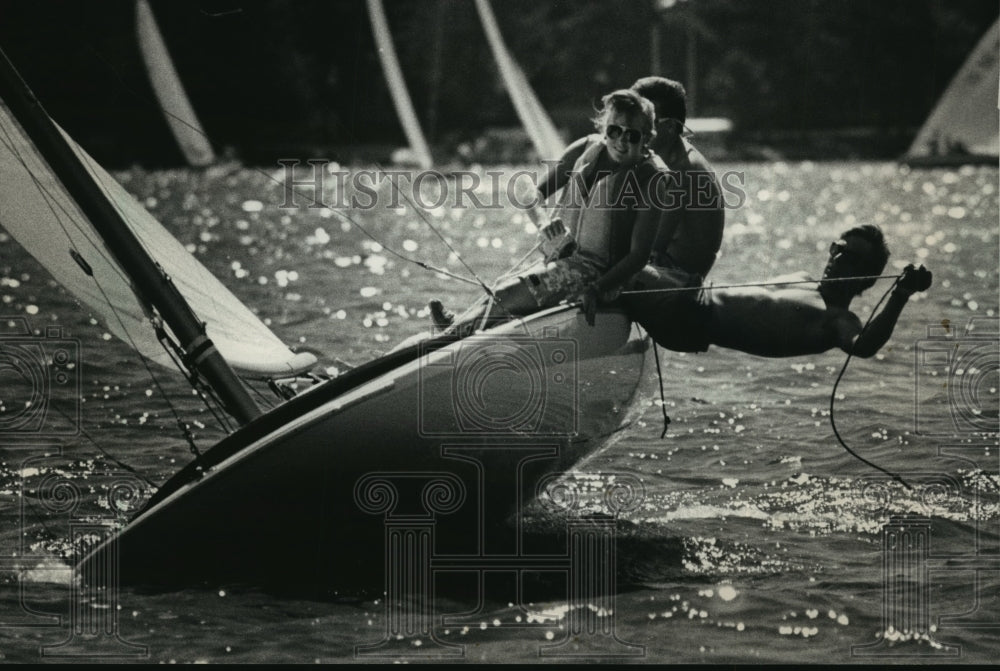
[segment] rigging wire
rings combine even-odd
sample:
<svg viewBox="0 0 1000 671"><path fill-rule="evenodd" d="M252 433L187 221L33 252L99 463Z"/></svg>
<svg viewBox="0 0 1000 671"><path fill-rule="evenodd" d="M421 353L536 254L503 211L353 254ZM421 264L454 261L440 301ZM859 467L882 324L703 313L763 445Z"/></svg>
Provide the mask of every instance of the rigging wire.
<svg viewBox="0 0 1000 671"><path fill-rule="evenodd" d="M56 196L48 191L29 166L8 132L4 129L5 146L21 165L35 186L49 211L70 245L75 258L82 258L68 230L69 225L91 243L96 251L123 281L131 283L120 269L120 265L101 248L103 244L90 240L88 227L81 225L74 214L63 207ZM182 421L175 407L163 389L161 383L150 367L148 358L139 349L119 312L101 284L95 279L95 285L117 321L127 341L138 355L152 382L166 402L179 425ZM109 202L124 216L116 201L99 181L94 181L103 190ZM150 320L152 308L137 297L137 301ZM89 276L94 277L90 267L83 269ZM94 173L92 163L86 165ZM86 161L78 155L82 163Z"/></svg>
<svg viewBox="0 0 1000 671"><path fill-rule="evenodd" d="M865 332L877 313L879 308L889 295L898 285L903 275L879 275L843 278L825 278L818 280L806 280L775 282L765 282L734 284L721 286L713 285L711 289L794 285L799 284L814 284L826 282L830 283L871 279L894 279L893 283L876 304L857 337L860 338ZM837 389L853 356L853 352L849 352L832 388L830 398L830 423L835 436L841 446L852 456L871 467L889 476L912 491L912 486L899 475L888 470L859 455L844 441L837 428L835 420L835 402ZM622 294L643 294L682 291L699 291L704 287L698 286L645 290L627 291ZM658 373L660 375L660 365L655 340L653 344ZM661 439L666 435L669 419L664 408L665 424ZM661 400L663 396L662 375L660 377Z"/></svg>
<svg viewBox="0 0 1000 671"><path fill-rule="evenodd" d="M396 191L413 209L421 220L440 240L450 252L472 276L471 278L462 276L432 265L402 253L387 245L354 218L337 208L332 207L321 198L312 197L290 186L259 168L250 168L256 172L295 195L300 196L335 213L339 218L356 227L367 237L393 256L431 272L442 274L453 279L477 286L494 299L498 307L509 314L491 288L464 259L460 253L428 218L422 208L418 207L410 197L400 189L395 180L389 179L389 183ZM127 84L116 67L105 59L88 41L84 45L114 74L120 85L134 97L143 101L160 112L179 121L208 140L207 134L192 124L160 106L159 102L135 90ZM379 173L388 174L383 166L377 160L374 164Z"/></svg>
<svg viewBox="0 0 1000 671"><path fill-rule="evenodd" d="M26 159L18 150L15 142L6 128L0 128L0 132L4 140L3 145L20 164L37 189L43 201L49 209L54 219L63 231L66 238L72 243L72 239L67 229L67 225L72 225L81 233L87 230L78 224L72 215L59 203L59 199L48 191L29 166ZM77 426L79 432L103 455L113 463L144 481L152 487L158 486L130 465L122 461L110 453L96 441L94 437L82 426ZM64 419L74 421L60 407L54 406ZM110 306L111 304L101 285L97 283L98 288ZM154 380L154 384L159 387L158 380L150 373ZM56 208L70 221L65 221ZM124 332L128 333L122 324ZM74 246L73 251L78 253ZM144 362L145 358L140 355ZM116 263L113 267L117 268Z"/></svg>
<svg viewBox="0 0 1000 671"><path fill-rule="evenodd" d="M234 429L225 414L220 414L212 403L217 404L220 408L224 406L211 387L203 382L196 369L190 369L184 363L185 356L181 347L168 334L158 319L153 325L159 342L171 359L177 369L182 372L187 371L186 378L189 384L199 396L222 429L228 433L232 433ZM192 453L200 457L200 452L194 442L194 437L190 430L189 424L177 417L177 423L188 442Z"/></svg>
<svg viewBox="0 0 1000 671"><path fill-rule="evenodd" d="M423 210L416 205L410 197L401 190L394 180L388 180L397 193L408 203L427 227L437 236L450 252L473 277L464 277L403 254L381 241L356 220L339 209L330 207L322 198L318 199L288 186L270 174L258 169L252 169L294 194L311 200L314 204L323 206L351 225L355 226L366 236L391 255L429 271L433 272L480 287L490 298L488 311L495 305L510 317L517 318L503 304L492 288L483 281L448 240L427 217ZM113 73L121 87L137 99L142 100L162 113L178 120L195 132L208 139L206 134L200 129L161 107L158 101L136 91L126 83L116 67L105 59L97 49L88 41L82 41L85 47ZM376 161L375 166L380 173L387 174L386 170ZM499 282L511 272L507 272L493 286L499 286ZM534 248L540 247L541 243Z"/></svg>
<svg viewBox="0 0 1000 671"><path fill-rule="evenodd" d="M410 262L424 269L479 286L490 296L494 296L492 289L482 280L407 194L403 193L393 180L389 180L399 195L403 198L449 250L475 278L467 278L403 254L382 242L355 219L336 209L330 207L321 199L311 198L312 202L326 207L354 226L389 253L404 261ZM69 242L76 258L82 258L74 244L66 223L55 210L62 210L77 232L90 241L96 250L116 273L124 280L119 264L107 256L99 244L89 238L87 227L83 226L59 203L59 199L48 192L28 166L24 158L18 155L14 141L10 140L8 145L40 192L44 201ZM186 373L189 381L223 430L232 433L232 426L225 416L217 412L216 407L224 407L214 390L203 383L197 373L183 365L183 357L170 349L178 347L161 327L155 327L158 331L158 340L178 369ZM137 353L153 384L170 409L178 426L196 457L201 457L189 426L182 418L149 365L148 358L139 351L121 316L100 284L95 282L105 302L115 316L128 342ZM144 98L162 111L196 131L192 125L139 94L127 85L116 68L105 59L88 41L85 46L113 73L122 87L138 99ZM124 216L122 208L102 182L94 180L109 202ZM139 300L148 318L153 321L152 307ZM288 188L285 184L262 170L255 170L281 186ZM138 240L152 258L152 253L145 241ZM84 157L80 157L93 174L94 168ZM305 198L309 195L293 189L294 193ZM384 168L376 163L377 170L385 174ZM120 463L100 448L105 455Z"/></svg>
<svg viewBox="0 0 1000 671"><path fill-rule="evenodd" d="M159 382L157 378L152 372L146 357L140 353L140 357L144 366L173 413L180 425L182 421L174 406L170 401ZM200 381L196 368L183 365L183 357L179 365L175 358L175 363L181 372L186 374L192 386L203 387L204 385L198 382ZM126 214L115 199L111 193L99 179L94 181L104 193L107 200L118 212L124 221L127 221ZM146 312L147 320L148 318L152 324L153 320L152 312L154 308L143 299L141 299L136 295L139 302ZM199 390L199 395L205 402L207 407L218 420L219 416L215 409L211 406L202 390ZM165 330L160 326L154 325L154 330L159 329L158 338L162 346L166 349L163 338L167 338ZM109 306L115 314L123 330L128 334L121 319L113 305L108 301ZM135 236L151 258L155 258L144 242L137 236ZM228 421L221 424L224 430L230 433L232 432L232 426ZM197 449L193 442L193 437L188 434L186 434L193 450L197 455ZM220 400L216 396L213 389L210 395L216 403L222 405ZM139 351L135 343L129 333L129 341L135 351ZM92 173L97 173L92 164L88 163L88 167ZM168 338L174 347L180 349L178 345ZM86 161L87 157L83 155L81 162ZM165 275L165 273L161 267L160 272ZM161 331L164 337L159 337ZM102 288L102 295L105 295Z"/></svg>
<svg viewBox="0 0 1000 671"><path fill-rule="evenodd" d="M211 405L209 398L220 407L225 407L213 389L208 388L198 377L195 371L179 363L176 357L170 356L174 363L182 373L189 377L189 382L196 387L200 397L224 430L231 433L233 429L232 424L224 419L220 419L220 415ZM114 314L129 343L138 354L151 379L170 408L179 426L186 427L157 378L152 372L148 364L147 357L141 353L131 335L124 325L122 318L99 283L95 282L105 301ZM73 214L60 207L74 225L77 232L90 241L96 251L125 283L131 284L131 280L125 276L116 260L105 254L101 244L90 239L88 228L74 221ZM55 219L62 229L66 238L72 242L65 225L59 218L48 199L59 202L49 194L44 193L44 189L39 181L27 166L23 158L18 157L25 169L40 191ZM88 42L82 42L97 58L114 73L123 88L137 98L144 99L126 84L114 66L107 62L100 53ZM126 219L125 213L119 203L101 180L94 179L94 183L104 192L106 200ZM137 300L151 322L154 318L152 307L141 299ZM89 157L78 154L78 158L86 165L92 174L96 174L95 164L88 161ZM137 235L136 239L150 257L155 258L148 244ZM185 428L184 432L194 453L198 453L189 430ZM161 111L189 126L185 120L161 108ZM76 248L71 248L75 259L83 259ZM169 348L164 343L164 339L159 337L160 344L169 352ZM16 156L13 141L10 146L12 151ZM87 274L93 276L88 267L84 269ZM179 359L183 363L183 356ZM173 348L177 345L172 343Z"/></svg>
<svg viewBox="0 0 1000 671"><path fill-rule="evenodd" d="M390 183L400 196L412 207L419 217L472 276L468 278L405 255L385 244L354 218L328 205L320 199L312 198L313 202L326 207L343 219L355 226L365 235L392 255L432 272L478 286L489 296L491 302L500 303L493 290L476 273L449 241L407 194L403 193L391 178ZM118 263L106 255L100 244L90 239L88 228L80 224L72 213L67 211L53 194L49 193L16 150L15 143L11 140L8 146L35 185L70 245L75 259L82 259L67 228L67 224L56 210L62 210L69 222L81 236L90 241L95 250L122 279L128 281L124 277ZM115 317L128 342L137 353L150 379L169 408L197 460L201 456L188 425L180 416L178 411L150 366L148 357L139 351L119 312L100 283L95 281L98 290ZM216 407L224 407L214 390L202 382L196 371L188 369L188 379L217 421L229 433L232 428L227 418L216 411ZM175 365L182 372L186 370L181 354L171 350L180 348L157 323L153 308L140 299L139 302L157 332L159 342ZM149 100L147 96L140 95L127 85L117 69L104 58L88 41L84 41L85 46L115 75L121 86L136 98ZM111 455L88 434L84 433L90 442L94 444L102 454L123 468L139 477L152 486L157 486L133 468ZM98 180L94 180L105 193L107 200L123 215L122 209L105 185ZM160 107L158 103L152 103L156 108L194 130L199 130L187 121ZM256 170L281 186L289 188L267 172ZM385 175L385 169L376 162L376 168ZM150 253L148 246L141 238L140 243ZM309 198L307 194L295 191L298 195ZM86 157L80 157L82 162L86 162ZM536 246L525 258L535 251ZM93 174L93 167L88 165Z"/></svg>
<svg viewBox="0 0 1000 671"><path fill-rule="evenodd" d="M474 279L464 277L403 254L385 244L354 218L328 205L321 199L311 198L312 202L327 208L349 223L357 227L361 232L388 252L400 259L432 272L438 273L481 287L489 296L494 296L492 289L478 276L461 255L430 221L425 214L408 195L402 192L393 180L389 180L392 185L463 266L473 275ZM103 288L98 283L98 289L115 315L130 344L137 352L150 378L169 407L188 441L193 453L199 454L188 426L180 417L176 409L148 364L147 357L139 352L133 339ZM112 64L87 39L81 39L81 43L114 75L120 86L136 99L142 100L197 132L196 128L186 120L164 109L148 96L140 94L127 84L116 67ZM216 412L209 399L223 407L215 392L210 387L206 390L195 372L189 370L189 381L196 389L215 418L226 431L231 431L231 425ZM24 159L17 157L38 188L55 219L63 230L64 235L72 244L72 239L66 229L66 225L56 212L53 203L58 203L58 199L47 193L37 178L28 167ZM88 239L87 229L77 223L72 215L59 205L78 232ZM184 368L161 336L160 343L182 373ZM104 185L99 180L95 180L113 206L121 212L121 208ZM105 256L99 245L91 241L95 248L118 274L122 275L117 263ZM284 188L288 188L285 184L262 170L255 170ZM305 198L309 195L293 189L293 193ZM149 306L143 305L148 317L152 318ZM149 254L149 247L141 238L140 242ZM384 168L376 163L377 170L385 174ZM13 154L17 155L12 141L9 145ZM82 258L74 247L75 257ZM172 348L177 345L171 342Z"/></svg>
<svg viewBox="0 0 1000 671"><path fill-rule="evenodd" d="M656 365L660 396L660 403L663 419L663 429L660 436L661 441L666 436L671 420L666 410L666 403L661 364L658 352L658 344L650 337Z"/></svg>

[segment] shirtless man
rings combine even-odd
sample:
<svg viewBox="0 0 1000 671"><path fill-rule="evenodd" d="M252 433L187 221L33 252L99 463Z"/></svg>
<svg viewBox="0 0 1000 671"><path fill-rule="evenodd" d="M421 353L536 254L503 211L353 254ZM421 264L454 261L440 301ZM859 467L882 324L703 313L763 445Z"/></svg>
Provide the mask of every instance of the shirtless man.
<svg viewBox="0 0 1000 671"><path fill-rule="evenodd" d="M637 80L630 88L655 104L657 134L649 147L663 159L671 171L671 181L667 184L671 201L661 214L658 233L653 246L653 262L655 266L677 269L705 278L716 260L722 242L725 219L724 202L716 174L706 159L685 136L686 108L686 91L679 82L658 76L649 76Z"/></svg>
<svg viewBox="0 0 1000 671"><path fill-rule="evenodd" d="M887 342L910 295L917 291L924 291L931 285L932 274L923 267L907 266L885 305L864 330L860 318L849 309L852 299L874 284L875 280L850 278L880 275L890 255L880 229L870 224L850 229L831 245L823 279L844 281L827 281L773 288L755 287L716 290L702 289L686 292L674 302L674 309L662 310L653 315L633 315L661 346L678 351L706 351L711 344L765 357L788 357L820 353L836 348L859 357L871 357ZM808 280L805 272L780 278L776 281ZM637 295L625 295L626 305Z"/></svg>

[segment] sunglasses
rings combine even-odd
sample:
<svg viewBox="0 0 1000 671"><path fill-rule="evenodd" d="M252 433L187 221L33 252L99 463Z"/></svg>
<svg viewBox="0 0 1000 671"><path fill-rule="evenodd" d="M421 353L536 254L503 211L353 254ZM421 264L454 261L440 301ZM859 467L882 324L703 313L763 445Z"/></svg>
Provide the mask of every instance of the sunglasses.
<svg viewBox="0 0 1000 671"><path fill-rule="evenodd" d="M608 124L605 131L606 137L612 140L617 140L624 134L626 141L630 144L637 144L641 142L643 135L642 131L613 124Z"/></svg>
<svg viewBox="0 0 1000 671"><path fill-rule="evenodd" d="M848 257L858 257L858 252L850 250L847 242L841 239L831 243L829 250L830 256L842 255Z"/></svg>
<svg viewBox="0 0 1000 671"><path fill-rule="evenodd" d="M676 131L679 136L685 138L690 138L694 136L694 132L678 119L670 117L665 117L657 119L654 123L656 127L660 128L670 122L671 126L668 130Z"/></svg>

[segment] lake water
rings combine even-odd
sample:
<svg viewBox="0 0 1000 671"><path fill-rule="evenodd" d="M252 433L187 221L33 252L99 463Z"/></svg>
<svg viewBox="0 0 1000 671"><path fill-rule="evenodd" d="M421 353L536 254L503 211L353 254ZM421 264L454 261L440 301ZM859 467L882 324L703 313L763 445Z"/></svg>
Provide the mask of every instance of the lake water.
<svg viewBox="0 0 1000 671"><path fill-rule="evenodd" d="M617 593L601 596L581 615L557 597L519 604L441 596L434 604L432 637L393 640L386 653L395 662L447 653L468 661L529 662L608 658L633 662L762 663L993 662L1000 653L1000 489L997 424L998 316L998 176L996 168L911 170L888 163L719 165L746 194L728 214L723 253L711 275L715 284L751 282L802 269L820 275L830 241L849 226L870 222L882 226L893 251L887 275L916 260L934 271L934 286L909 302L888 345L873 359L851 361L835 395L836 429L856 452L908 480L911 491L851 457L836 441L830 422L830 397L845 357L840 352L788 359L766 359L714 348L703 355L662 353L662 372L670 429L664 440L656 376L647 374L636 401L636 416L615 444L569 477L580 486L632 477L641 483L643 499L617 521ZM141 483L140 499L193 457L172 412L193 424L196 445L205 450L223 434L180 377L146 369L5 234L0 241L2 315L25 319L37 330L56 325L80 344L81 436L51 441L4 436L0 477L0 655L7 662L110 661L120 654L154 662L345 662L357 660L356 649L395 632L380 596L282 596L244 585L213 585L163 593L125 588L105 605L75 596L67 567L80 527L113 518L108 484L125 475ZM457 307L476 298L479 290L402 261L393 251L467 276L438 231L479 277L493 279L533 247L530 225L513 210L435 207L421 217L407 206L352 212L353 224L322 208L279 208L284 196L271 171L219 167L208 171L127 172L118 176L175 235L289 344L319 350L324 368L362 363L426 327L429 297ZM522 523L534 536L559 538L566 522L533 509ZM90 617L119 637L74 638L74 626ZM865 319L891 282L881 282L855 301L854 308ZM924 632L918 641L897 633L904 629ZM295 571L293 558L275 571Z"/></svg>

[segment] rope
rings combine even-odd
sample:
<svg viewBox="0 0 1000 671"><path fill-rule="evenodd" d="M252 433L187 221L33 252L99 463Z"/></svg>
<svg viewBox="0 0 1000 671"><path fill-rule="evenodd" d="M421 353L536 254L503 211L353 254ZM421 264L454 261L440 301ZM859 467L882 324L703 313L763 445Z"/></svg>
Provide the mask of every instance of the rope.
<svg viewBox="0 0 1000 671"><path fill-rule="evenodd" d="M886 469L857 454L845 443L836 427L834 412L834 408L837 389L853 356L853 352L849 351L831 392L830 401L830 423L835 436L841 445L847 452L860 461L900 482L906 489L913 490L912 486L904 480L901 476ZM858 340L863 335L877 313L878 309L899 283L902 276L897 276L895 282L883 295L873 309L869 317L858 336Z"/></svg>
<svg viewBox="0 0 1000 671"><path fill-rule="evenodd" d="M654 339L652 344L657 373L661 403L661 409L664 422L662 431L660 437L661 440L666 436L671 420L666 411L666 403L660 359L658 353L658 347Z"/></svg>
<svg viewBox="0 0 1000 671"><path fill-rule="evenodd" d="M341 219L356 227L367 237L391 255L405 262L411 263L423 269L443 275L479 287L492 299L492 303L509 317L516 317L504 306L501 298L497 296L492 288L471 268L458 251L407 194L403 192L393 179L388 180L397 193L412 207L419 217L472 276L471 278L447 271L399 252L383 242L355 219L338 208L332 207L322 199L302 192L261 169L254 169L261 175L295 195L303 197L315 205L319 205L328 209ZM142 100L163 112L158 102L130 87L115 67L87 40L80 40L83 44L118 80L120 86L135 98ZM388 174L377 161L374 166L381 174ZM540 247L540 242L526 257ZM509 271L503 277L510 275Z"/></svg>
<svg viewBox="0 0 1000 671"><path fill-rule="evenodd" d="M812 279L791 281L773 282L759 282L723 285L712 285L711 289L720 289L781 286L804 284L808 284L842 282L862 280L894 279L898 280L900 276L896 275L879 275L875 276L860 276L845 278ZM684 287L653 289L631 290L619 292L622 295L627 295L695 291L699 291L705 287L699 286L693 287Z"/></svg>
<svg viewBox="0 0 1000 671"><path fill-rule="evenodd" d="M510 269L497 278L496 283L502 282L504 280L516 275L520 267L527 262L532 255L541 249L543 242L539 242L534 246L512 265Z"/></svg>

